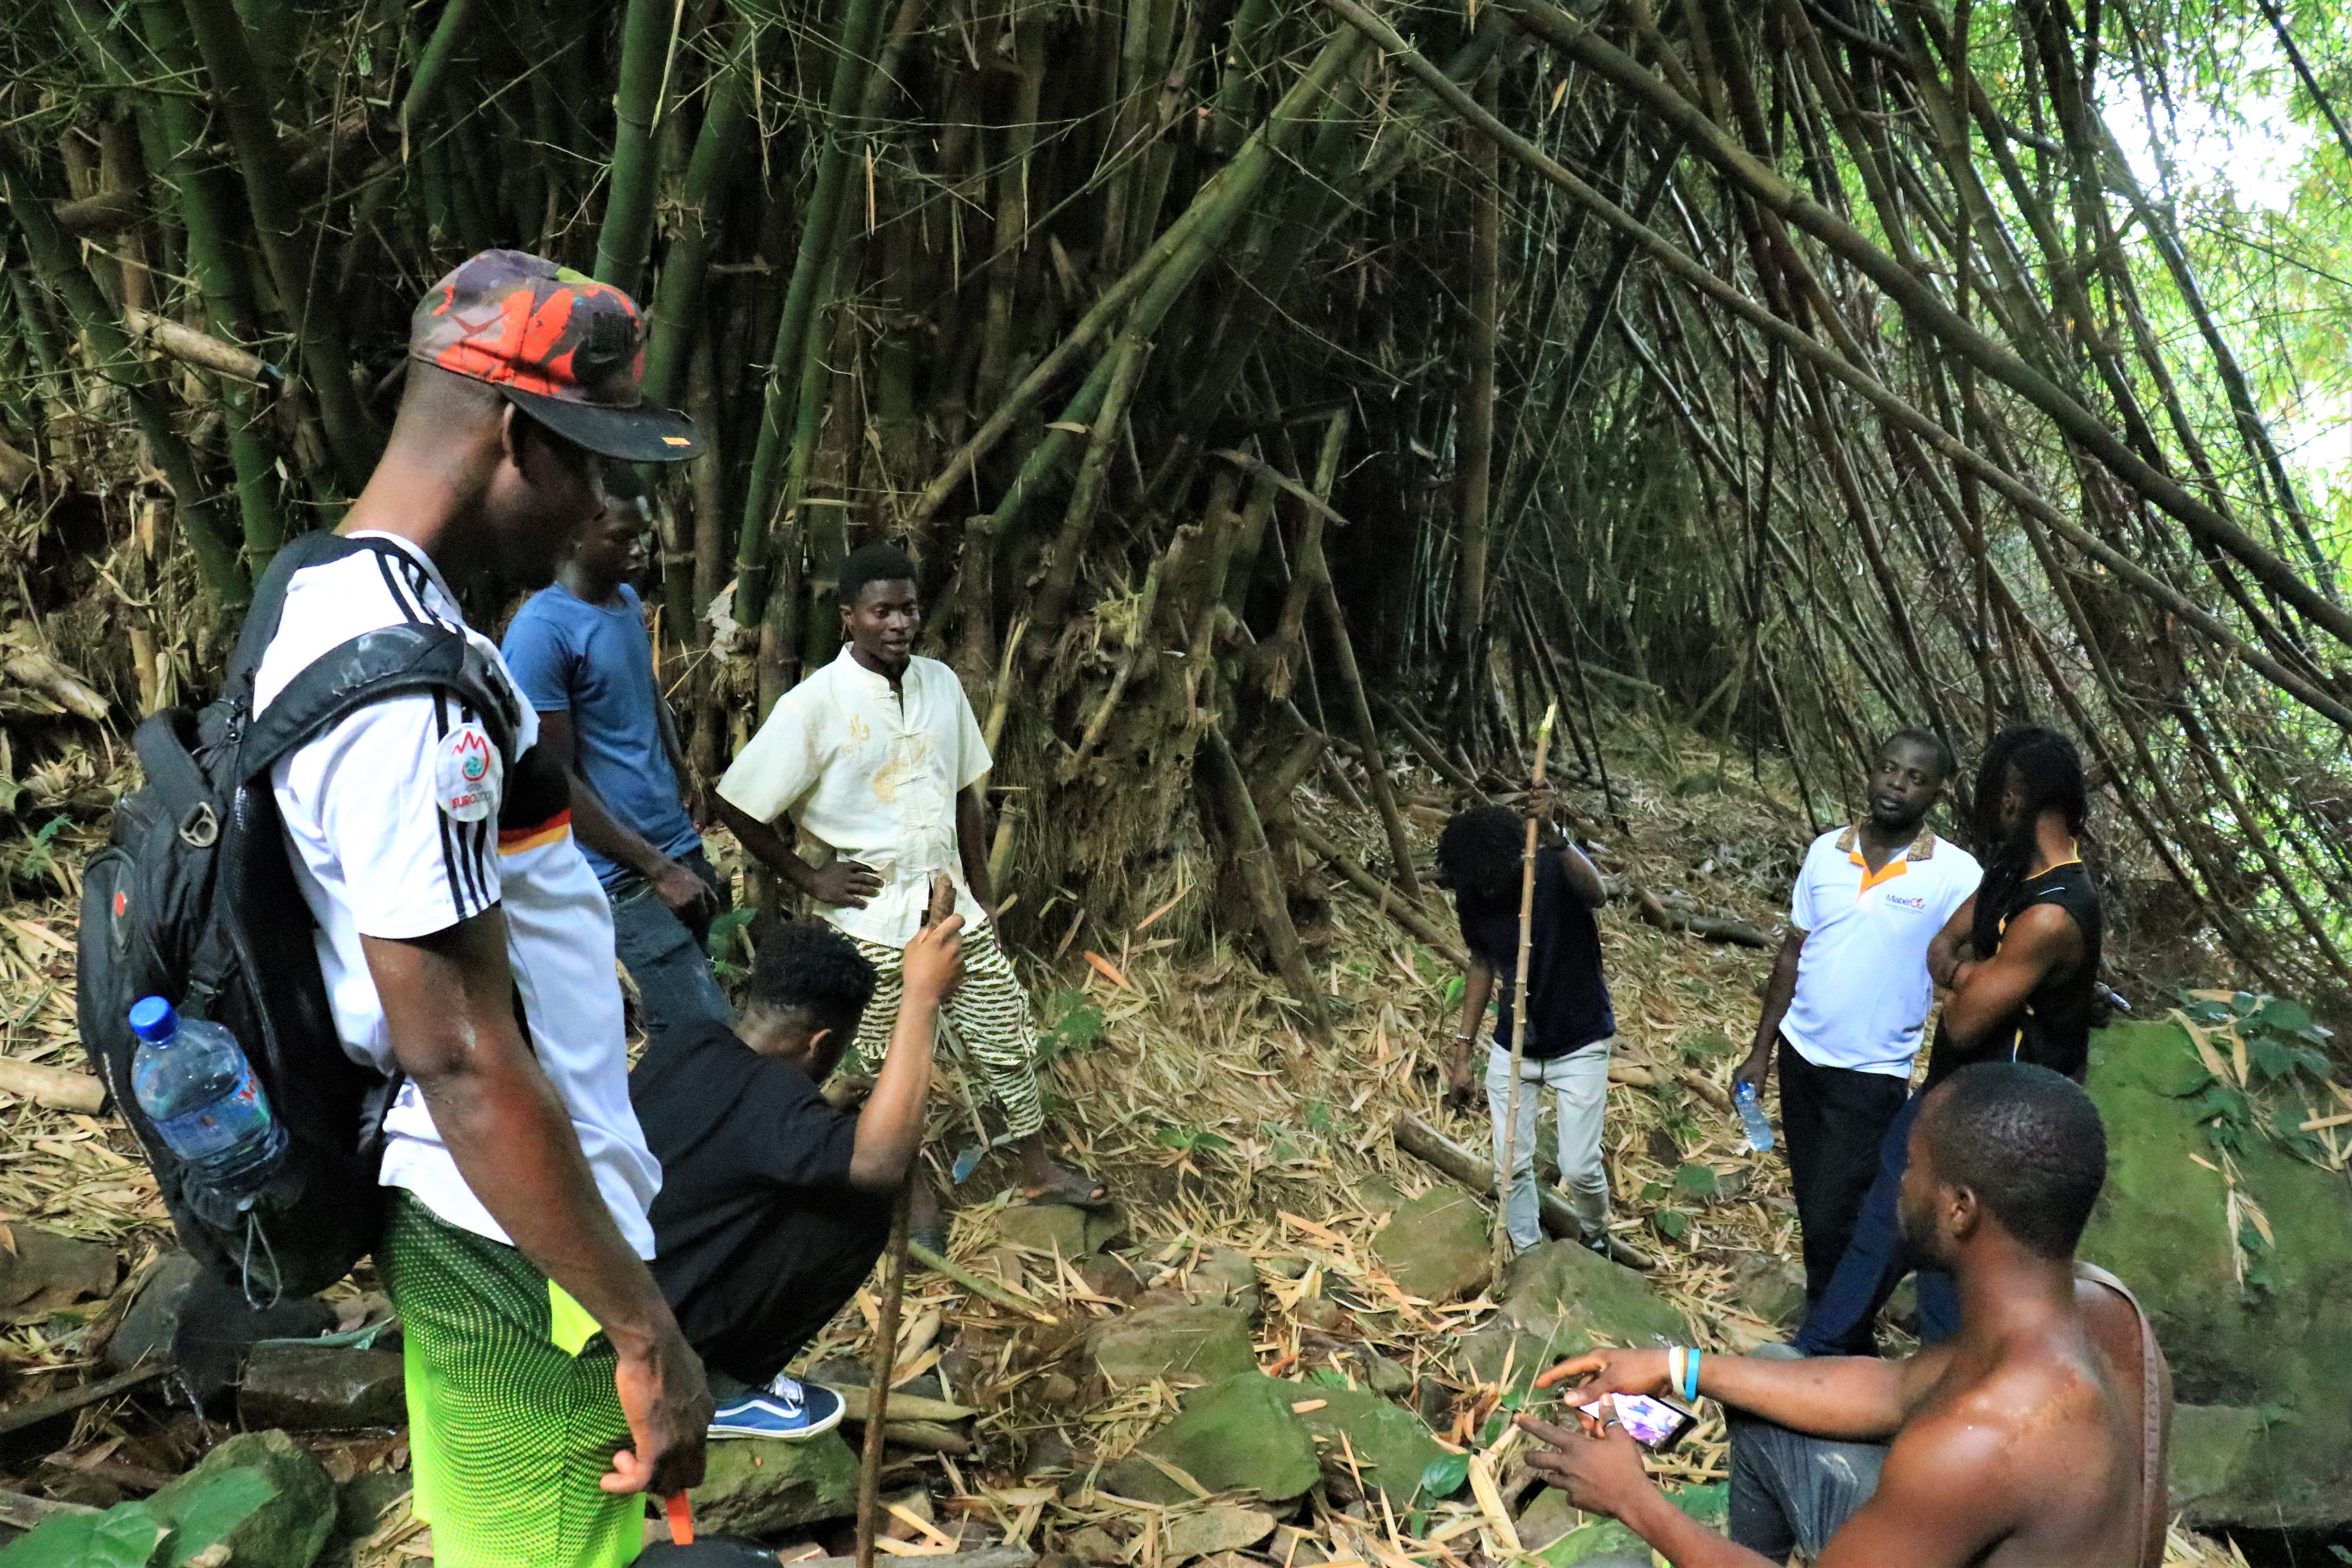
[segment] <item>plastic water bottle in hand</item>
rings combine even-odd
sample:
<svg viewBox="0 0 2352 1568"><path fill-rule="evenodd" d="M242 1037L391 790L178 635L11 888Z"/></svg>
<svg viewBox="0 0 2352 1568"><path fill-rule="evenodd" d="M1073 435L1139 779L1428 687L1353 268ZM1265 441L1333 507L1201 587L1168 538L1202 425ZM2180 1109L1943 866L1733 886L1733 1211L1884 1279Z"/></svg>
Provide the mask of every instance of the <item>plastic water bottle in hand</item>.
<svg viewBox="0 0 2352 1568"><path fill-rule="evenodd" d="M132 1005L128 1020L140 1043L132 1063L132 1091L164 1143L188 1168L189 1178L239 1204L260 1192L275 1174L287 1145L287 1132L274 1116L237 1039L225 1026L207 1020L180 1018L166 999L151 995Z"/></svg>
<svg viewBox="0 0 2352 1568"><path fill-rule="evenodd" d="M1741 1083L1738 1088L1736 1097L1737 1107L1751 1150L1758 1152L1769 1152L1774 1147L1774 1137L1769 1121L1761 1105L1757 1090L1752 1084Z"/></svg>

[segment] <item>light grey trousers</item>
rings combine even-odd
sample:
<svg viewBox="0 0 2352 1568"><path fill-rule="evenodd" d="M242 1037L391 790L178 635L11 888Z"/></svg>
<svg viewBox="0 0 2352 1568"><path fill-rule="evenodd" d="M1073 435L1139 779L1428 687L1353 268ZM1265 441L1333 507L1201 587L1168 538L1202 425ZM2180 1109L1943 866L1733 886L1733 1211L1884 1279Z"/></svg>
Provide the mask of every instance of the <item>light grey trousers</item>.
<svg viewBox="0 0 2352 1568"><path fill-rule="evenodd" d="M1601 1145L1611 1041L1605 1038L1557 1059L1521 1061L1517 1130L1512 1152L1514 1166L1507 1211L1507 1228L1515 1248L1523 1252L1542 1243L1535 1166L1538 1102L1547 1088L1553 1093L1558 1126L1558 1163L1570 1205L1588 1238L1605 1236L1611 1201ZM1510 1052L1489 1045L1486 1079L1496 1168L1503 1164L1510 1085Z"/></svg>

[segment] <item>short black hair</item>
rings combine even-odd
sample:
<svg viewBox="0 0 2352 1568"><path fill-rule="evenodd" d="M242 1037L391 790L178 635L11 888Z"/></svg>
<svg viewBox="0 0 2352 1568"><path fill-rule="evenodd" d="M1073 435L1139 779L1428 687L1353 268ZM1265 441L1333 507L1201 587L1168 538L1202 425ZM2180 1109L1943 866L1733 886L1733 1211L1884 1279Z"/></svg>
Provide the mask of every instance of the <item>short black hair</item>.
<svg viewBox="0 0 2352 1568"><path fill-rule="evenodd" d="M650 491L645 480L633 464L610 459L603 461L603 487L607 499L634 502L650 508Z"/></svg>
<svg viewBox="0 0 2352 1568"><path fill-rule="evenodd" d="M1927 750L1936 759L1939 781L1948 780L1957 770L1957 758L1949 743L1934 730L1922 726L1914 726L1899 730L1887 737L1880 748L1881 754L1897 743L1914 744Z"/></svg>
<svg viewBox="0 0 2352 1568"><path fill-rule="evenodd" d="M759 943L746 997L746 1008L802 1013L813 1027L830 1028L846 1037L855 1033L877 986L874 967L850 939L822 920L805 919L781 922Z"/></svg>
<svg viewBox="0 0 2352 1568"><path fill-rule="evenodd" d="M914 562L902 549L879 542L863 545L851 552L841 563L835 592L837 601L843 607L854 607L860 600L864 588L872 582L916 581L918 573Z"/></svg>
<svg viewBox="0 0 2352 1568"><path fill-rule="evenodd" d="M1524 855L1525 821L1507 807L1491 805L1465 810L1449 820L1442 831L1436 851L1440 882L1460 896L1492 897L1511 885Z"/></svg>
<svg viewBox="0 0 2352 1568"><path fill-rule="evenodd" d="M2082 1087L2058 1072L2032 1064L1994 1060L1964 1067L1941 1083L1925 1111L1923 1136L1941 1181L1969 1189L2011 1236L2035 1253L2049 1259L2070 1258L2101 1192L2106 1171L2106 1141L2098 1110Z"/></svg>

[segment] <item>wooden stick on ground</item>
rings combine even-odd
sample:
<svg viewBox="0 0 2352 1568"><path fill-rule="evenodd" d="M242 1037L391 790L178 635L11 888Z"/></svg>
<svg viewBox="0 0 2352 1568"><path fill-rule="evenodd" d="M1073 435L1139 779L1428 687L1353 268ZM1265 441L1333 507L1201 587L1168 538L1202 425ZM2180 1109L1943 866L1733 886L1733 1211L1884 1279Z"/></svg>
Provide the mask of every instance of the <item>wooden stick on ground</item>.
<svg viewBox="0 0 2352 1568"><path fill-rule="evenodd" d="M1532 942L1532 920L1538 827L1538 818L1530 813L1526 826L1516 979L1512 994L1515 1024L1510 1053L1507 1121L1500 1142L1502 1155L1497 1173L1497 1220L1494 1239L1494 1274L1499 1281L1509 1255L1508 1216L1517 1152L1517 1121L1520 1101L1524 1044L1529 1025L1528 987ZM1549 706L1539 729L1531 782L1534 788L1541 788L1558 705L1556 701Z"/></svg>
<svg viewBox="0 0 2352 1568"><path fill-rule="evenodd" d="M856 1520L856 1568L874 1568L877 1536L879 1531L878 1493L883 1454L886 1444L889 1385L894 1367L909 1241L909 1209L913 1181L921 1178L910 1170L908 1184L902 1187L894 1210L870 1366L866 1426L862 1447Z"/></svg>

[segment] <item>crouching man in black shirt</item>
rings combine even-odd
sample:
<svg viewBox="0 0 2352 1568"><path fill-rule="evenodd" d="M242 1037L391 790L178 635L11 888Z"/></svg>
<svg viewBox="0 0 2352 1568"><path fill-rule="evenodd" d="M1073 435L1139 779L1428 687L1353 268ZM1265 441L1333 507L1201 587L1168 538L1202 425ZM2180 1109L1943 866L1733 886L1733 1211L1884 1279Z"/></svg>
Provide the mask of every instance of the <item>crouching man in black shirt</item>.
<svg viewBox="0 0 2352 1568"><path fill-rule="evenodd" d="M893 1203L919 1148L932 1066L934 1017L961 975L961 918L951 917L920 931L905 950L904 993L887 1055L862 1110L835 1109L818 1090L855 1037L875 986L874 970L848 939L820 921L788 921L761 942L740 1020L734 1031L711 1022L674 1028L631 1074L631 1100L664 1179L650 1213L657 1246L653 1272L691 1345L703 1360L718 1403L710 1436L801 1438L832 1429L844 1414L840 1395L789 1378L782 1369L856 1291L886 1245Z"/></svg>

